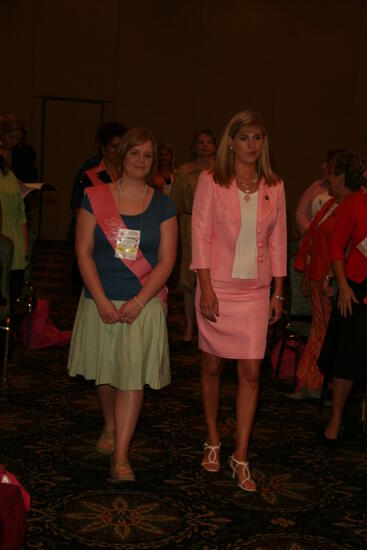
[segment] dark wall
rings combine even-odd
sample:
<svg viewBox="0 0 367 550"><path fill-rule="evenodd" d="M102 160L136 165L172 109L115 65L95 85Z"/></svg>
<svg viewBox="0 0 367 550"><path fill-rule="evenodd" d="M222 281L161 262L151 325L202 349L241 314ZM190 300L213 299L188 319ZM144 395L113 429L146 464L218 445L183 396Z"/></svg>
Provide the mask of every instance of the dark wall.
<svg viewBox="0 0 367 550"><path fill-rule="evenodd" d="M367 152L367 133L364 128L367 112L367 75L365 70L367 47L367 2L363 0L235 0L228 2L221 0L141 0L135 3L122 0L65 0L61 3L44 0L0 0L0 16L4 45L2 85L0 89L1 112L16 111L24 116L29 130L29 140L36 148L39 160L43 159L43 179L55 185L57 191L46 200L43 218L43 238L64 239L70 216L68 205L73 177L80 163L94 151L93 132L101 119L118 118L130 127L140 125L149 127L160 140L169 141L174 146L178 163L188 160L191 137L196 128L210 126L219 136L228 119L239 110L252 107L262 113L268 126L274 167L286 184L291 237L296 234L293 215L298 198L305 187L318 176L325 151L336 146L346 146L357 152Z"/></svg>

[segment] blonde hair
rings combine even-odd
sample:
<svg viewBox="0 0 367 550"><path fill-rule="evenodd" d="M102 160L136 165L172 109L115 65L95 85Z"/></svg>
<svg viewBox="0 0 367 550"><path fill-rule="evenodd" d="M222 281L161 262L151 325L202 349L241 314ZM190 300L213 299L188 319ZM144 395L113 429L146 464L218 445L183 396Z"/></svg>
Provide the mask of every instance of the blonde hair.
<svg viewBox="0 0 367 550"><path fill-rule="evenodd" d="M142 128L133 128L124 134L119 144L116 155L116 162L118 174L121 176L123 172L123 167L125 158L128 151L137 146L145 143L149 141L153 144L153 155L151 168L146 178L149 183L152 178L152 174L156 171L157 157L157 143L150 131Z"/></svg>
<svg viewBox="0 0 367 550"><path fill-rule="evenodd" d="M259 114L253 111L246 110L235 114L226 127L217 150L215 165L213 172L215 182L219 185L229 187L235 175L235 156L234 151L230 149L228 141L229 137L234 138L240 130L255 126L259 127L263 134L263 145L261 154L257 162L257 172L259 177L264 176L267 185L275 185L281 180L272 170L269 157L269 146L267 132L263 120Z"/></svg>

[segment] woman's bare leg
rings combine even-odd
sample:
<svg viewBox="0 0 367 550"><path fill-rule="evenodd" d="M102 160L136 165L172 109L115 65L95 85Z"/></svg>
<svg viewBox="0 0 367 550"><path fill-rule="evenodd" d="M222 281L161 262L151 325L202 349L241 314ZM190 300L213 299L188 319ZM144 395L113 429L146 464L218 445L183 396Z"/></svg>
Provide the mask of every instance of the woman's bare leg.
<svg viewBox="0 0 367 550"><path fill-rule="evenodd" d="M143 401L144 390L133 390L129 391L123 390L116 390L115 405L115 441L114 460L115 462L128 459L129 446L136 427Z"/></svg>
<svg viewBox="0 0 367 550"><path fill-rule="evenodd" d="M212 446L218 445L219 441L218 424L218 412L220 389L220 377L222 370L222 362L220 358L205 352L202 352L201 359L201 389L204 411L207 427L208 434L207 437L207 443Z"/></svg>
<svg viewBox="0 0 367 550"><path fill-rule="evenodd" d="M105 424L104 429L105 431L110 432L115 430L115 423L114 414L115 398L116 390L111 386L107 384L97 385L97 395L99 399L102 410L103 415Z"/></svg>
<svg viewBox="0 0 367 550"><path fill-rule="evenodd" d="M114 442L112 433L115 431L115 425L114 410L116 389L107 384L98 385L96 389L100 403L104 419L104 427L103 432L107 433L106 435L102 434L98 441L97 446L99 452L104 452L111 453L114 447Z"/></svg>
<svg viewBox="0 0 367 550"><path fill-rule="evenodd" d="M248 446L257 406L259 390L259 376L261 360L256 359L238 360L237 366L238 374L238 386L236 406L236 433L234 458L243 463L247 463ZM252 491L256 490L256 484L249 476L249 470L244 466L238 465L237 470L239 484L242 484L242 488Z"/></svg>
<svg viewBox="0 0 367 550"><path fill-rule="evenodd" d="M343 410L350 393L353 386L353 381L351 381L339 378L334 378L333 382L333 386L332 407L331 416L328 424L325 430L325 437L329 439L337 439L339 434L340 425L341 423Z"/></svg>
<svg viewBox="0 0 367 550"><path fill-rule="evenodd" d="M247 461L248 446L257 406L259 390L259 374L261 361L256 359L249 360L239 360L237 365L238 373L238 386L236 406L236 439L235 456L237 460L243 461Z"/></svg>

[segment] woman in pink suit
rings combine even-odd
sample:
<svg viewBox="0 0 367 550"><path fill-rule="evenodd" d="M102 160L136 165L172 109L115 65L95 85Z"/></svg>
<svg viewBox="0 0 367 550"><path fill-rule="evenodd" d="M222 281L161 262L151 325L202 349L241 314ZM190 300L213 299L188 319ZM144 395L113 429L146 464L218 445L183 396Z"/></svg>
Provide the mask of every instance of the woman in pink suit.
<svg viewBox="0 0 367 550"><path fill-rule="evenodd" d="M237 359L238 387L236 406L237 420L234 452L228 460L234 476L238 475L238 486L245 491L256 491L256 485L251 476L247 459L248 445L258 399L260 366L265 352L268 324L277 322L283 312L283 279L286 274L286 214L283 182L272 172L269 160L268 138L262 118L253 111L243 111L234 116L225 129L218 151L213 172L203 172L200 177L194 200L192 224L192 269L198 273L196 308L199 332L199 347L202 351L201 388L208 433L201 466L212 473L220 469L220 441L217 423L222 358ZM273 279L273 293L270 298L270 286Z"/></svg>

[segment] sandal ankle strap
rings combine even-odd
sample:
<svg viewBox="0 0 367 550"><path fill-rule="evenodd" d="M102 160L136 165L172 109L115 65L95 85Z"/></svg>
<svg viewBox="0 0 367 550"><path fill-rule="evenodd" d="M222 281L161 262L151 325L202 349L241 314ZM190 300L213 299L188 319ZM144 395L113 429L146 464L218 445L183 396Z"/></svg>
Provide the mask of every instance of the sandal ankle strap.
<svg viewBox="0 0 367 550"><path fill-rule="evenodd" d="M234 455L231 455L230 459L232 468L238 473L238 467L243 466L244 470L245 477L241 483L241 485L245 482L251 480L251 476L249 468L249 463L247 460L246 462L237 460Z"/></svg>
<svg viewBox="0 0 367 550"><path fill-rule="evenodd" d="M206 441L203 445L203 450L205 453L208 449L210 451L208 455L208 460L205 462L208 463L213 464L217 462L216 450L217 451L219 452L221 447L221 443L219 441L219 444L214 446L209 445Z"/></svg>

